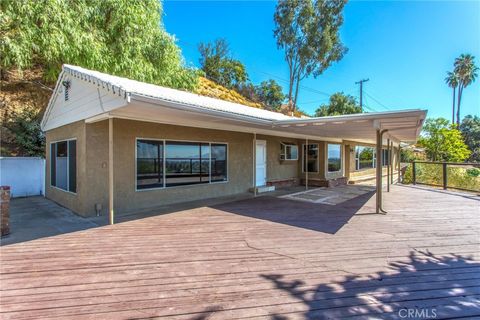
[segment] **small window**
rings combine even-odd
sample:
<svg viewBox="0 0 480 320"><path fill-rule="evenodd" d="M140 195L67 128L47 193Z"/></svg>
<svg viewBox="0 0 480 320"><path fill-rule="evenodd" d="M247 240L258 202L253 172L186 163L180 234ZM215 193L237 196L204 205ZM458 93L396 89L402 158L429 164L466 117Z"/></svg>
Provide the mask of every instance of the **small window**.
<svg viewBox="0 0 480 320"><path fill-rule="evenodd" d="M318 144L311 144L307 145L303 145L303 154L302 169L305 173L308 169L308 172L318 172L318 157L319 151Z"/></svg>
<svg viewBox="0 0 480 320"><path fill-rule="evenodd" d="M64 141L55 142L50 144L50 158L51 166L50 179L51 185L60 189L71 192L76 193L76 140L70 140Z"/></svg>
<svg viewBox="0 0 480 320"><path fill-rule="evenodd" d="M356 170L359 170L375 168L376 156L375 148L371 147L360 146L356 146L355 161Z"/></svg>
<svg viewBox="0 0 480 320"><path fill-rule="evenodd" d="M341 170L341 145L339 144L328 144L327 149L328 160L327 162L328 172L337 172Z"/></svg>
<svg viewBox="0 0 480 320"><path fill-rule="evenodd" d="M211 182L227 181L227 144L211 144Z"/></svg>
<svg viewBox="0 0 480 320"><path fill-rule="evenodd" d="M295 144L286 142L282 142L281 145L281 149L280 160L298 160L298 146Z"/></svg>

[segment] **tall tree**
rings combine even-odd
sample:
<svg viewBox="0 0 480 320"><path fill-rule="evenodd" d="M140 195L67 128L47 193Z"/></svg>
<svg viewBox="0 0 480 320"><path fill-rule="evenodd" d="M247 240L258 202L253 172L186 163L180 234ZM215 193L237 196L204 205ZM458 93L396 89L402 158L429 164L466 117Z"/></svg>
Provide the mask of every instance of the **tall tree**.
<svg viewBox="0 0 480 320"><path fill-rule="evenodd" d="M474 61L475 57L470 54L462 54L454 61L454 71L458 76L459 82L457 108L457 114L456 123L458 127L460 124L460 112L461 100L463 92L463 89L470 85L475 80L478 75L479 68L476 66Z"/></svg>
<svg viewBox="0 0 480 320"><path fill-rule="evenodd" d="M282 104L285 99L285 95L282 90L282 88L275 80L271 79L270 80L262 82L255 88L256 94L260 102L264 104L268 110L275 111L279 111Z"/></svg>
<svg viewBox="0 0 480 320"><path fill-rule="evenodd" d="M228 42L224 39L217 39L213 42L205 43L201 43L197 46L200 53L200 62L202 70L204 71L207 78L216 82L230 89L243 84L248 80L248 75L244 64L237 60L232 58L231 55Z"/></svg>
<svg viewBox="0 0 480 320"><path fill-rule="evenodd" d="M461 133L454 125L450 125L448 120L443 118L431 118L426 121L420 138L418 142L419 145L425 148L429 160L434 161L453 161L458 162L463 161L469 157L471 153L464 141Z"/></svg>
<svg viewBox="0 0 480 320"><path fill-rule="evenodd" d="M458 75L454 72L447 72L447 76L445 79L446 84L453 89L453 93L452 112L452 124L455 123L455 105L456 99L455 99L457 87L459 82Z"/></svg>
<svg viewBox="0 0 480 320"><path fill-rule="evenodd" d="M298 97L299 86L302 79L311 75L315 77L321 75L332 63L341 59L348 50L341 42L339 30L344 21L342 13L346 0L279 0L274 16L275 25L274 34L277 40L277 47L285 51L285 57L289 70L289 80L288 99L291 111L295 110Z"/></svg>
<svg viewBox="0 0 480 320"><path fill-rule="evenodd" d="M331 96L328 104L321 105L316 111L315 114L316 117L331 116L347 114L361 113L362 109L357 103L356 98L350 95L346 95L342 92L337 92Z"/></svg>
<svg viewBox="0 0 480 320"><path fill-rule="evenodd" d="M471 161L480 162L480 117L476 116L468 115L463 118L459 128L464 138L465 142L469 148L472 152L472 153L469 159Z"/></svg>
<svg viewBox="0 0 480 320"><path fill-rule="evenodd" d="M161 3L157 0L134 1L126 0L66 0L12 1L0 1L0 66L2 73L11 68L27 69L33 66L40 66L44 72L45 79L51 83L55 80L63 63L73 64L137 80L188 90L195 88L198 78L197 71L185 67L180 49L175 43L175 39L166 32L161 23Z"/></svg>

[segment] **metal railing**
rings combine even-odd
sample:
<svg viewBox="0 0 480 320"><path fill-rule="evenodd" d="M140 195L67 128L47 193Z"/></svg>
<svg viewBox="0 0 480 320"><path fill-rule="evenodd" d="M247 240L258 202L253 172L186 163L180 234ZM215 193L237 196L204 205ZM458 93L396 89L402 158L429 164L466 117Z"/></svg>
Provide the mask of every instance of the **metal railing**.
<svg viewBox="0 0 480 320"><path fill-rule="evenodd" d="M412 183L414 184L441 187L445 190L448 189L455 189L467 191L480 192L480 163L469 163L447 162L423 161L411 161L411 167Z"/></svg>

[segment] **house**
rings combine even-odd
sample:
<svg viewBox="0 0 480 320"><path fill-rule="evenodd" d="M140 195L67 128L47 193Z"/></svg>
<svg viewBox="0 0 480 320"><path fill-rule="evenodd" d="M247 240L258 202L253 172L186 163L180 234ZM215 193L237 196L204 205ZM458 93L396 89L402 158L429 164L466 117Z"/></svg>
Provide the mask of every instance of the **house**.
<svg viewBox="0 0 480 320"><path fill-rule="evenodd" d="M400 141L416 141L426 115L424 110L409 110L315 118L294 118L282 114L114 76L69 65L64 65L40 126L46 135L47 160L46 197L82 215L109 214L112 223L114 213L123 213L186 201L244 193L262 186L282 187L288 185L325 186L348 182L352 175L362 170L377 176L377 210L381 210L381 175L396 167ZM363 149L375 147L376 158L369 154ZM375 163L393 164L383 168Z"/></svg>

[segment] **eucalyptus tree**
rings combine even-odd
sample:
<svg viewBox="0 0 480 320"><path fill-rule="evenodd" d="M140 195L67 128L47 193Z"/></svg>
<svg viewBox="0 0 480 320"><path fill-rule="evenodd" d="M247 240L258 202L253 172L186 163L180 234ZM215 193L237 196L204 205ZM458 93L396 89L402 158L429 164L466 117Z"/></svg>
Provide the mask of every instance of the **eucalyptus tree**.
<svg viewBox="0 0 480 320"><path fill-rule="evenodd" d="M161 23L162 6L159 0L132 1L128 0L53 0L21 1L1 0L0 5L0 67L3 71L11 69L26 69L39 66L44 72L44 78L51 83L57 76L63 63L74 64L112 74L166 86L190 90L197 85L198 73L193 69L185 67L181 52L173 37L166 32Z"/></svg>
<svg viewBox="0 0 480 320"><path fill-rule="evenodd" d="M475 57L470 54L462 54L454 61L454 72L457 74L459 83L458 84L457 114L456 123L458 127L460 124L460 108L463 89L473 83L478 75L479 68L475 65Z"/></svg>
<svg viewBox="0 0 480 320"><path fill-rule="evenodd" d="M346 0L279 0L274 16L275 27L274 32L277 42L277 47L284 50L286 60L289 70L289 87L287 97L292 111L295 111L300 82L306 77L312 75L316 77L320 75L333 63L340 60L348 50L340 40L339 30L343 23L343 10Z"/></svg>
<svg viewBox="0 0 480 320"><path fill-rule="evenodd" d="M445 79L445 81L449 87L453 89L453 93L452 112L452 124L455 123L455 106L456 98L455 100L456 95L456 91L459 83L458 75L454 72L449 72L451 71L447 72L447 76Z"/></svg>

